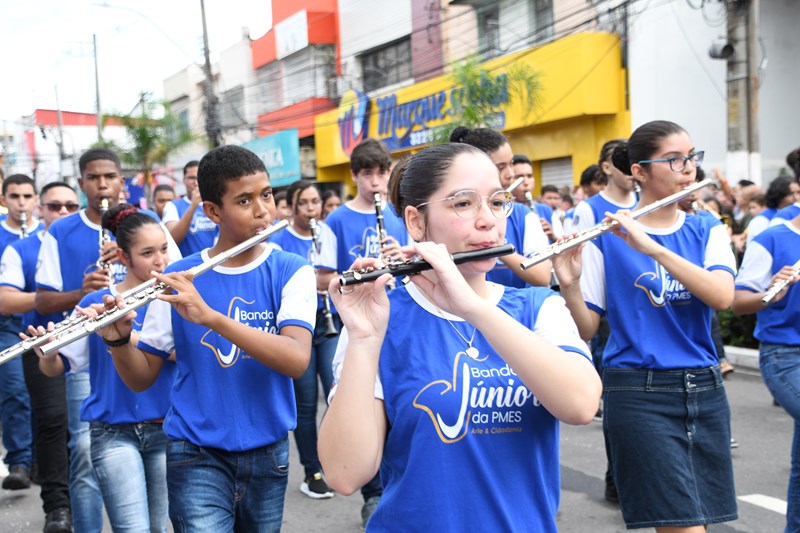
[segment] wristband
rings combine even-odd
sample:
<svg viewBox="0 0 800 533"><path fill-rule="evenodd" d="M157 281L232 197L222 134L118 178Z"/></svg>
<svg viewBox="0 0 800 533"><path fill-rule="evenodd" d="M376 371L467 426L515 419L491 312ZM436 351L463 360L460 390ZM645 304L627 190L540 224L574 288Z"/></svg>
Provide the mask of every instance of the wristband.
<svg viewBox="0 0 800 533"><path fill-rule="evenodd" d="M116 340L108 340L102 337L101 337L106 346L113 348L121 347L125 345L130 343L131 337L130 332L127 336Z"/></svg>

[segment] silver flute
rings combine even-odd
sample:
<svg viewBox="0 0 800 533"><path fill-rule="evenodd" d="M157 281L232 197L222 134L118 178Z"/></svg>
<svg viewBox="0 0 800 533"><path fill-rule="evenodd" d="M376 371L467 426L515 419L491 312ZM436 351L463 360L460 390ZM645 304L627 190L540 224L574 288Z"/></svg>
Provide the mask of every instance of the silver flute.
<svg viewBox="0 0 800 533"><path fill-rule="evenodd" d="M20 214L20 228L21 238L25 238L28 237L28 217L26 212L22 211Z"/></svg>
<svg viewBox="0 0 800 533"><path fill-rule="evenodd" d="M98 259L96 263L96 268L100 270L110 269L110 263L102 260L104 246L111 241L110 231L102 227L102 221L103 217L109 208L109 201L107 197L103 197L101 200L100 209L100 223L101 227L98 240L99 252Z"/></svg>
<svg viewBox="0 0 800 533"><path fill-rule="evenodd" d="M524 270L530 268L563 252L587 242L595 239L601 235L611 231L619 225L615 220L598 224L561 242L557 242L546 248L533 254L519 266ZM706 179L689 186L678 192L632 212L631 217L636 219L666 206L677 202L689 196L696 191L710 185L715 181L711 179Z"/></svg>
<svg viewBox="0 0 800 533"><path fill-rule="evenodd" d="M61 321L51 330L42 335L24 340L12 346L0 353L0 365L36 347L40 347L46 355L63 347L123 318L129 312L135 310L154 300L156 296L170 288L162 283L158 283L155 279L151 279L121 294L126 307L108 309L97 317L91 318L81 315ZM193 276L198 276L260 243L287 226L289 221L282 220L247 240L190 269Z"/></svg>
<svg viewBox="0 0 800 533"><path fill-rule="evenodd" d="M326 323L326 330L323 336L334 336L340 334L334 322L330 304L330 299L326 290L322 295L323 308L323 312ZM320 227L316 219L309 219L309 226L311 231L312 243L312 264L315 268L315 274L317 270L315 265L317 261L317 257L321 250L320 235Z"/></svg>
<svg viewBox="0 0 800 533"><path fill-rule="evenodd" d="M427 261L421 259L391 264L384 268L378 269L351 270L343 272L339 280L340 287L348 286L373 281L387 273L397 276L401 275L410 276L433 268ZM515 249L511 243L499 246L462 252L452 253L451 258L456 265L477 260L500 257L514 253Z"/></svg>
<svg viewBox="0 0 800 533"><path fill-rule="evenodd" d="M768 306L773 301L778 294L791 284L792 278L781 280L776 282L770 286L761 299L761 302ZM800 260L792 265L793 272L793 277L800 274Z"/></svg>

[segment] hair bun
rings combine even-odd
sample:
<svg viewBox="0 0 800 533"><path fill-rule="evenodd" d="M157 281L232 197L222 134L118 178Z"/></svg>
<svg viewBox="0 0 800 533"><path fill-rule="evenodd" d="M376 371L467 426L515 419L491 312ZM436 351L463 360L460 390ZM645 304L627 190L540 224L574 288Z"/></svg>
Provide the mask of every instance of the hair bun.
<svg viewBox="0 0 800 533"><path fill-rule="evenodd" d="M116 232L119 225L123 220L132 214L138 212L138 208L128 203L121 203L111 208L105 213L101 222L101 226L116 236Z"/></svg>
<svg viewBox="0 0 800 533"><path fill-rule="evenodd" d="M629 176L632 175L631 163L629 159L629 153L627 143L623 143L615 147L611 156L611 160L614 166L624 174Z"/></svg>
<svg viewBox="0 0 800 533"><path fill-rule="evenodd" d="M451 133L449 139L450 142L456 142L463 143L465 138L469 134L471 130L464 126L457 126Z"/></svg>

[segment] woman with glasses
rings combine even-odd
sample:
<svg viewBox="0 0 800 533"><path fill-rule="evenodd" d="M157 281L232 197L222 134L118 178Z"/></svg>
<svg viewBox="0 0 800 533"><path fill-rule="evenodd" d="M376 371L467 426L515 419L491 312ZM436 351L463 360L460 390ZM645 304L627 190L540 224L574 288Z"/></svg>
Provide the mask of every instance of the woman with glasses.
<svg viewBox="0 0 800 533"><path fill-rule="evenodd" d="M419 152L393 171L389 194L415 243L412 251L432 265L434 269L411 277L410 282L387 293L384 289L390 275L337 292L335 280L330 286L333 300L345 325L334 361L335 382L329 409L320 428L319 454L329 483L338 491L350 495L379 471L384 485L383 497L367 525L367 531L519 531L554 532L559 497L558 420L572 424L588 424L597 408L601 385L562 299L547 288L516 289L488 282L485 275L494 267L495 259L482 259L455 266L449 254L502 245L513 198L500 184L496 167L482 151L466 144L436 145ZM379 259L359 259L353 269L377 266Z"/></svg>
<svg viewBox="0 0 800 533"><path fill-rule="evenodd" d="M687 215L674 203L634 220L626 210L605 216L619 223L618 229L586 244L582 255L576 248L555 261L563 295L584 339L592 338L602 315L607 314L611 332L603 357L603 426L624 519L628 528L654 527L658 532L703 532L708 524L733 520L737 517L730 449L730 412L711 334L712 311L727 308L733 300L735 263L726 229L713 217ZM626 145L613 151L613 164L622 172L634 176L642 188L637 209L691 186L704 152L696 150L687 132L672 122L654 121L637 128Z"/></svg>
<svg viewBox="0 0 800 533"><path fill-rule="evenodd" d="M529 209L524 207L512 210L507 220L506 229L506 242L515 245L516 253L499 258L496 262L496 267L488 275L488 280L508 286L522 288L528 284L538 286L549 286L551 282L551 261L543 262L526 271L519 267L525 256L548 246L549 242L538 216ZM459 125L451 134L450 142L465 143L478 148L488 155L497 168L501 185L505 188L509 187L515 180L513 160L513 152L507 139L503 134L489 128L467 128Z"/></svg>

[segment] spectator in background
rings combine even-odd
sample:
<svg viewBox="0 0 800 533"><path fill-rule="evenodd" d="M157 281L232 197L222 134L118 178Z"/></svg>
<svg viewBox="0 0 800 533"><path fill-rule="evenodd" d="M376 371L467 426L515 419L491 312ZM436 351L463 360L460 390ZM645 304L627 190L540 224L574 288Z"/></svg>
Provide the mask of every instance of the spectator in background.
<svg viewBox="0 0 800 533"><path fill-rule="evenodd" d="M322 206L322 213L321 217L323 220L334 210L340 206L342 202L340 196L335 192L337 191L329 190L323 193L322 198L323 205Z"/></svg>
<svg viewBox="0 0 800 533"><path fill-rule="evenodd" d="M165 184L161 184L154 189L153 196L153 203L154 209L159 218L163 218L163 211L166 204L176 199L176 195L174 189L169 185Z"/></svg>
<svg viewBox="0 0 800 533"><path fill-rule="evenodd" d="M276 193L274 197L277 211L277 220L290 220L292 215L291 208L288 204L287 199L286 191L280 191Z"/></svg>
<svg viewBox="0 0 800 533"><path fill-rule="evenodd" d="M795 180L800 180L800 148L795 149L788 153L786 159L787 164L794 174Z"/></svg>

